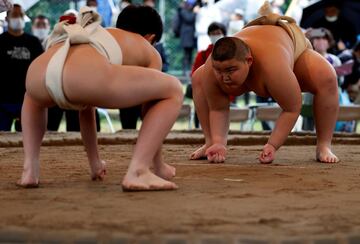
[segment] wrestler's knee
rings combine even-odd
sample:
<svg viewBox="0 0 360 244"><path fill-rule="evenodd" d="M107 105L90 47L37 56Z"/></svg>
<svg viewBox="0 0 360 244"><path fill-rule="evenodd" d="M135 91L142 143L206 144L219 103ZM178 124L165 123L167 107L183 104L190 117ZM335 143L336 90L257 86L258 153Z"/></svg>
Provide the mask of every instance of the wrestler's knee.
<svg viewBox="0 0 360 244"><path fill-rule="evenodd" d="M315 89L316 89L315 93L322 93L333 94L338 93L338 84L335 72L331 71L333 70L326 69L322 69L324 70L318 70L317 73L317 79L315 79Z"/></svg>
<svg viewBox="0 0 360 244"><path fill-rule="evenodd" d="M170 81L171 85L170 93L172 97L172 98L176 100L178 102L176 103L182 104L183 100L183 91L181 82L176 78L172 76L171 77Z"/></svg>

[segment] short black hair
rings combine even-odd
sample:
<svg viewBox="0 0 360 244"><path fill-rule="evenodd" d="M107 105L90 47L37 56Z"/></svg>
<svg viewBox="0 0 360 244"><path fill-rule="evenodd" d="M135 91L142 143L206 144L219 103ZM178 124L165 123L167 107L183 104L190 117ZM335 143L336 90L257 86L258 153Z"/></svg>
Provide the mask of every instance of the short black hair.
<svg viewBox="0 0 360 244"><path fill-rule="evenodd" d="M326 0L328 1L324 1L324 6L325 8L330 7L335 7L339 9L341 8L343 3L342 2L341 0Z"/></svg>
<svg viewBox="0 0 360 244"><path fill-rule="evenodd" d="M250 53L250 49L248 45L240 39L236 37L224 37L220 39L215 43L212 53L212 59L216 61L222 61L229 60L234 58L240 61L245 61L246 55Z"/></svg>
<svg viewBox="0 0 360 244"><path fill-rule="evenodd" d="M207 33L210 34L210 32L217 30L219 30L220 29L225 36L227 31L225 25L222 24L218 22L213 22L209 25Z"/></svg>
<svg viewBox="0 0 360 244"><path fill-rule="evenodd" d="M92 2L96 2L94 3L98 4L97 0L88 0L86 1L86 5L87 7L89 3L90 4Z"/></svg>
<svg viewBox="0 0 360 244"><path fill-rule="evenodd" d="M17 3L13 4L11 9L7 10L6 14L8 15L6 16L9 16L11 12L12 12L14 8L20 8L23 14L25 14L25 13L21 5L19 4L15 4Z"/></svg>
<svg viewBox="0 0 360 244"><path fill-rule="evenodd" d="M163 25L162 20L160 16L156 10L148 6L138 5L130 5L125 8L122 11L119 15L117 20L116 27L124 30L139 34L143 36L150 34L155 34L155 41L160 41L163 31Z"/></svg>

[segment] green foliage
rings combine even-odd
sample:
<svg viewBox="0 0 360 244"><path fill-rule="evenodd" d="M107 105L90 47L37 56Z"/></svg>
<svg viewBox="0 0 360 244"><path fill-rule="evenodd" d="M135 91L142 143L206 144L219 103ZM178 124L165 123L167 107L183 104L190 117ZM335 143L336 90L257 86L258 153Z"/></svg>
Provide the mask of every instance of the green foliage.
<svg viewBox="0 0 360 244"><path fill-rule="evenodd" d="M70 8L69 5L70 1L66 0L61 1L57 0L42 0L37 3L30 9L27 11L27 15L32 19L33 19L38 15L44 15L49 18L51 26L52 26L57 22L59 18L63 13L65 11Z"/></svg>

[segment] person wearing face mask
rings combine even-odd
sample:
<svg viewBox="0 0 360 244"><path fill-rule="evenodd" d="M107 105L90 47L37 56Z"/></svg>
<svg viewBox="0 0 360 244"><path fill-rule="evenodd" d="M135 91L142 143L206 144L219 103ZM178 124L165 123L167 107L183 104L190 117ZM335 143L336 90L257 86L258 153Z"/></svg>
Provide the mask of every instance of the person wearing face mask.
<svg viewBox="0 0 360 244"><path fill-rule="evenodd" d="M228 34L229 36L234 34L240 31L245 25L246 24L244 18L244 11L241 9L235 9L234 13L232 14L231 19L228 25Z"/></svg>
<svg viewBox="0 0 360 244"><path fill-rule="evenodd" d="M360 41L358 41L353 48L354 49L348 50L351 52L349 57L348 58L353 61L353 66L352 64L351 70L349 74L345 76L345 80L342 86L342 88L348 92L351 99L355 104L360 104Z"/></svg>
<svg viewBox="0 0 360 244"><path fill-rule="evenodd" d="M324 11L324 16L314 23L311 27L314 28L318 28L322 27L328 29L332 34L335 40L336 45L333 47L336 49L330 51L336 54L340 51L345 49L350 48L355 44L357 35L356 30L353 23L350 22L342 16L341 11L341 1L337 0L328 0L325 6Z"/></svg>
<svg viewBox="0 0 360 244"><path fill-rule="evenodd" d="M335 55L328 52L335 43L331 32L324 28L319 28L317 29L313 29L309 30L307 35L315 51L324 57L334 68L338 67L342 65L340 58ZM344 82L344 77L338 74L337 73L337 77L339 86L339 104L342 105L347 105L351 104L350 99L347 92L341 89L340 88ZM355 121L336 121L335 131L344 132L352 132L354 128ZM307 92L306 95L310 95ZM306 119L311 119L310 117Z"/></svg>
<svg viewBox="0 0 360 244"><path fill-rule="evenodd" d="M98 5L97 0L87 0L86 2L86 6L87 6L93 10L93 11L98 12Z"/></svg>
<svg viewBox="0 0 360 244"><path fill-rule="evenodd" d="M49 20L46 16L42 15L39 15L35 17L35 18L32 25L32 31L33 35L37 37L41 42L44 48L45 48L46 44L45 42L49 34L50 30L50 25Z"/></svg>
<svg viewBox="0 0 360 244"><path fill-rule="evenodd" d="M214 22L209 25L207 33L211 43L207 48L206 50L203 50L197 53L192 69L192 73L194 73L200 66L204 64L207 58L211 53L213 48L216 41L220 39L226 35L226 27L222 24L218 22Z"/></svg>
<svg viewBox="0 0 360 244"><path fill-rule="evenodd" d="M211 44L206 48L208 49L198 52L197 54L193 65L191 74L192 74L201 66L205 63L208 57L211 53L215 43L218 40L225 36L227 31L225 26L223 24L216 22L214 22L209 25L208 30L208 35L211 42ZM191 84L189 84L186 90L186 95L188 98L192 98L192 89ZM197 116L195 112L194 122L195 126L195 128L199 128L199 121Z"/></svg>
<svg viewBox="0 0 360 244"><path fill-rule="evenodd" d="M8 30L0 35L0 55L1 77L0 102L0 131L10 131L15 119L15 129L18 131L22 130L19 121L20 121L20 117L23 100L25 92L25 82L27 70L32 61L40 55L44 51L38 38L24 32L25 21L24 20L25 13L20 5L14 3L13 8L7 11L6 20L8 24Z"/></svg>

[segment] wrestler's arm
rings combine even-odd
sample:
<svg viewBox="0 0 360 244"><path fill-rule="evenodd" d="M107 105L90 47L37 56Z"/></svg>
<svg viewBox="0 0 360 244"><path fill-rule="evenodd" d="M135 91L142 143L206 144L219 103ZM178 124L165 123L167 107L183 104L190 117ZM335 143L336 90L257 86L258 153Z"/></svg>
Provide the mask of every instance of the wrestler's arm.
<svg viewBox="0 0 360 244"><path fill-rule="evenodd" d="M98 152L97 135L96 126L95 107L89 107L85 109L80 111L79 110L79 115L80 129L82 138L85 148L89 163L92 172L91 176L93 180L99 179L102 180L104 176L103 173L105 172L100 172L99 166L101 161L100 162L100 157Z"/></svg>
<svg viewBox="0 0 360 244"><path fill-rule="evenodd" d="M269 93L279 105L283 109L279 117L276 122L275 127L271 134L267 144L265 145L263 153L267 153L269 146L271 151L273 146L274 152L284 143L296 122L301 110L302 101L301 94L301 90L299 86L298 82L293 72L291 67L287 67L290 65L278 63L280 64L270 66L269 64L266 76L267 78L266 83L266 87ZM261 155L260 160L265 160L264 163L266 163L266 155Z"/></svg>
<svg viewBox="0 0 360 244"><path fill-rule="evenodd" d="M207 81L204 87L204 91L209 108L210 133L211 135L212 146L207 149L206 154L209 161L220 162L225 160L226 153L227 137L229 126L229 105L230 103L228 94L224 93L218 84L211 66L208 62L205 65L204 79Z"/></svg>

